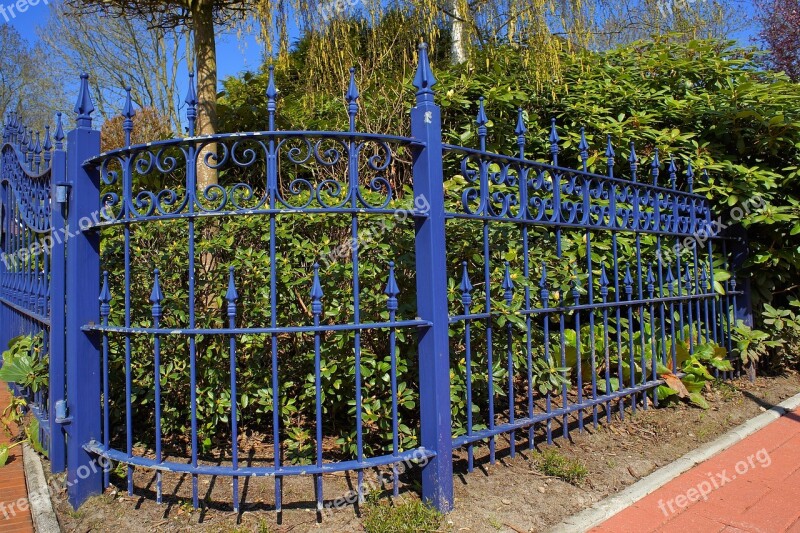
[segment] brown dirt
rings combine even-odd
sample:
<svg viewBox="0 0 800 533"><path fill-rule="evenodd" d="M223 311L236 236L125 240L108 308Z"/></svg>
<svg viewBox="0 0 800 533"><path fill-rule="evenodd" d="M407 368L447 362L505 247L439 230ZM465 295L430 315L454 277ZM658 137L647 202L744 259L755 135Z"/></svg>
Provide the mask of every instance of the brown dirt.
<svg viewBox="0 0 800 533"><path fill-rule="evenodd" d="M742 378L723 385L706 395L712 407L706 411L682 405L627 413L623 422L615 413L612 424L592 428L589 417L583 435L574 428L569 442L557 437L553 446L563 456L578 460L589 470L586 479L574 485L542 474L535 467L534 456L523 439L518 439L516 459L509 459L506 440L498 438L498 459L496 465L489 465L486 447L476 447L475 471L469 475L463 470L465 453L458 451L455 484L455 510L443 520L442 531L492 532L497 531L540 531L608 496L620 491L647 474L800 391L800 377L794 372L779 377L759 378L753 384ZM155 480L151 472L137 471L135 477L137 488L133 497L126 496L123 479L114 479L114 487L101 496L93 498L77 511L72 511L61 492L53 497L63 530L69 532L109 531L133 533L159 531L279 531L362 531L357 509L351 506L325 514L322 524L317 524L313 501L313 480L309 478L286 478L284 484L284 510L280 525L272 506L274 490L272 479L240 480L246 503L239 518L230 511L230 479L200 477L201 499L208 503L198 512L191 509L191 479L184 476L164 475L164 505L155 504ZM325 499L343 497L355 485L355 475L325 475ZM404 481L403 499L417 497L412 488L416 483L412 472ZM553 423L554 437L561 434L560 424ZM538 444L544 441L539 431ZM547 446L537 445L541 452Z"/></svg>

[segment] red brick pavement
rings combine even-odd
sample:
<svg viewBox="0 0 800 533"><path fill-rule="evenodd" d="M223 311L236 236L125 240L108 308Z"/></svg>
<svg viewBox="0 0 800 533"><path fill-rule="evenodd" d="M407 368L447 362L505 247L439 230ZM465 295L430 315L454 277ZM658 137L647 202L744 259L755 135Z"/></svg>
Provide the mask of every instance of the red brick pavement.
<svg viewBox="0 0 800 533"><path fill-rule="evenodd" d="M621 533L672 532L676 533L737 532L765 533L790 532L800 533L800 409L782 417L761 430L707 461L696 466L594 529L592 533Z"/></svg>
<svg viewBox="0 0 800 533"><path fill-rule="evenodd" d="M23 464L22 449L18 445L10 451L8 463L4 467L0 467L0 532L5 533L33 533L34 531L30 510L27 505L27 491ZM4 410L9 403L11 394L5 383L0 382L0 413ZM10 444L10 440L6 432L0 429L0 444Z"/></svg>

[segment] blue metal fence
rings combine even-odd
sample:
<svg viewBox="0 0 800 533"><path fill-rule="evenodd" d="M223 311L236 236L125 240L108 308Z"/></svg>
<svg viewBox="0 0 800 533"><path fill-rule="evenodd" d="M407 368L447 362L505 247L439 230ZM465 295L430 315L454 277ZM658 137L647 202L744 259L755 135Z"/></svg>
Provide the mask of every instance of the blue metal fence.
<svg viewBox="0 0 800 533"><path fill-rule="evenodd" d="M353 72L346 99L350 128L345 132L276 131L277 92L269 72L267 131L194 137L197 101L192 88L186 98L189 138L130 146L134 112L129 96L123 112L126 147L99 155L99 133L91 127L93 107L85 75L65 153L61 127L39 147L11 117L3 130L3 254L13 255L44 235L62 232L71 237L22 263L0 266L1 338L44 331L50 354L50 393L35 400L48 432L54 471L68 470L70 500L75 507L110 484L109 475L94 467L100 457L127 465L128 491L133 493L135 468L155 471L157 500L161 502L163 472L191 475L193 504L200 506L200 476L231 477L233 510L240 510L240 478L273 476L275 509L282 510L283 480L289 476L313 476L318 511L324 507L323 476L339 471L356 471L358 496L363 499L365 470L390 467L394 495L398 490L398 464L422 461L422 497L445 512L453 506L453 465L465 447L468 471L474 468L476 446L486 441L492 463L501 438L514 457L522 436L532 450L539 430L544 440L626 413L656 405L664 366L677 373L682 353L709 341L730 348L730 329L738 293L728 260L728 248L741 249L741 241L716 234L707 198L694 192L691 165L680 176L674 159L663 165L656 149L645 180L640 177L640 161L630 145L628 178L618 176L610 136L605 151L607 173L589 172L589 143L581 131L579 169L559 165L560 141L555 120L550 131L551 162L534 161L526 150L527 131L522 110L516 127L518 154L504 155L487 152L488 118L481 100L477 117L478 148L443 144L440 110L435 101L435 79L422 44L414 85L417 90L409 137L358 133L359 94ZM349 277L334 284L325 278L330 254L306 259L305 322L282 323L289 281L282 278L286 234L300 220L328 220L343 246ZM291 399L281 395L286 368L299 363L294 354L311 353L314 406L308 438L313 458L303 465L285 461L288 426L281 413ZM329 336L347 340L335 348L353 370L344 392L352 396L352 455L326 452L326 367L330 362ZM240 415L248 405L240 376L244 364L262 364L271 456L256 464L240 458ZM215 232L212 220L263 219L263 262L248 262L245 270L220 263L206 245ZM189 367L187 457L177 456L162 425L166 366L184 362ZM227 460L213 462L204 457L197 407L206 395L226 395ZM391 220L381 228L413 244L387 264L374 264L367 231L376 220ZM140 247L138 229L171 228L184 257L166 257ZM208 385L205 370L216 363L203 355L211 344L225 347L227 381ZM376 433L369 400L376 389L389 395L388 434ZM198 191L198 171L216 173L220 183ZM227 285L211 295L203 283L224 271ZM266 286L242 291L259 269L265 270ZM101 251L101 238L118 255L121 267ZM233 234L228 255L245 255ZM139 417L140 404L152 412L152 426ZM398 382L401 374L414 380L410 393ZM180 280L166 288L163 276L177 272ZM134 362L147 361L150 382ZM55 402L67 401L56 417ZM402 188L411 181L413 199ZM144 452L136 443L153 443Z"/></svg>

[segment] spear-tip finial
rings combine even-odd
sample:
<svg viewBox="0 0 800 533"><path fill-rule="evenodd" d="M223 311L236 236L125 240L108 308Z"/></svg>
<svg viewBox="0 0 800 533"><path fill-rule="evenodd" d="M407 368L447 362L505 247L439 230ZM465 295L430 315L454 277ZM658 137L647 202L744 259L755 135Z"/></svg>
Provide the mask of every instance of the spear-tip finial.
<svg viewBox="0 0 800 533"><path fill-rule="evenodd" d="M654 150L654 156L651 165L651 174L653 177L653 183L656 185L660 170L660 166L659 149L656 147Z"/></svg>
<svg viewBox="0 0 800 533"><path fill-rule="evenodd" d="M488 118L485 112L485 101L484 97L479 97L479 109L476 118L476 123L479 128L485 128L488 122ZM482 134L485 135L485 132Z"/></svg>
<svg viewBox="0 0 800 533"><path fill-rule="evenodd" d="M505 262L505 268L504 279L502 284L502 288L504 291L504 296L507 302L510 306L513 296L514 284L511 277L510 270L510 266L509 262Z"/></svg>
<svg viewBox="0 0 800 533"><path fill-rule="evenodd" d="M432 88L437 82L432 70L428 56L428 45L424 42L419 45L418 64L417 69L413 84L417 89L418 102L421 98L434 94Z"/></svg>
<svg viewBox="0 0 800 533"><path fill-rule="evenodd" d="M558 135L556 125L556 118L551 118L551 125L549 139L551 147L557 147L558 142L560 141L560 137Z"/></svg>
<svg viewBox="0 0 800 533"><path fill-rule="evenodd" d="M228 302L227 311L229 318L235 318L237 311L236 303L239 297L239 295L235 283L235 269L232 265L230 268L229 266L228 286L225 298Z"/></svg>
<svg viewBox="0 0 800 533"><path fill-rule="evenodd" d="M266 94L268 101L274 101L277 96L277 90L275 85L274 72L274 66L270 65L268 68L268 84Z"/></svg>
<svg viewBox="0 0 800 533"><path fill-rule="evenodd" d="M390 311L396 311L398 308L398 304L397 297L400 293L398 285L396 281L395 272L395 262L389 262L389 273L385 293L388 297L387 308Z"/></svg>
<svg viewBox="0 0 800 533"><path fill-rule="evenodd" d="M133 107L131 92L132 90L131 86L125 86L126 97L125 102L122 112L123 117L128 120L132 120L135 114Z"/></svg>
<svg viewBox="0 0 800 533"><path fill-rule="evenodd" d="M63 125L62 114L63 113L59 112L55 115L57 116L56 123L56 129L54 133L54 139L56 142L55 148L60 150L63 146L63 142L65 139L65 135Z"/></svg>
<svg viewBox="0 0 800 533"><path fill-rule="evenodd" d="M53 146L51 138L50 127L48 124L45 128L45 139L42 147L46 154L52 150Z"/></svg>
<svg viewBox="0 0 800 533"><path fill-rule="evenodd" d="M460 285L460 290L462 294L462 303L466 308L472 304L472 298L471 294L473 287L469 278L468 267L467 260L462 263L463 272L462 270L462 279Z"/></svg>
<svg viewBox="0 0 800 533"><path fill-rule="evenodd" d="M197 95L194 80L195 75L192 71L189 74L189 80L187 94L184 101L189 107L193 107L197 105Z"/></svg>
<svg viewBox="0 0 800 533"><path fill-rule="evenodd" d="M349 71L350 74L348 90L346 94L346 101L352 104L358 99L360 95L357 86L355 74L355 68L351 67Z"/></svg>
<svg viewBox="0 0 800 533"><path fill-rule="evenodd" d="M89 87L89 75L83 72L80 76L80 89L74 111L77 115L76 125L79 127L91 127L92 120L91 115L95 110Z"/></svg>
<svg viewBox="0 0 800 533"><path fill-rule="evenodd" d="M524 114L522 108L519 108L518 111L517 123L516 124L515 133L518 137L518 144L520 141L524 144L524 136L528 131L525 123Z"/></svg>
<svg viewBox="0 0 800 533"><path fill-rule="evenodd" d="M319 316L322 312L322 308L321 299L323 298L324 294L321 286L319 274L319 264L316 262L313 266L314 273L313 277L311 293L312 303L312 313Z"/></svg>
<svg viewBox="0 0 800 533"><path fill-rule="evenodd" d="M101 316L107 317L110 313L110 307L111 295L109 287L109 275L107 271L103 271L103 283L100 295L99 296L99 300L101 304Z"/></svg>
<svg viewBox="0 0 800 533"><path fill-rule="evenodd" d="M609 133L607 136L607 144L606 148L605 155L611 161L608 163L613 165L613 159L616 155L613 147L612 137Z"/></svg>
<svg viewBox="0 0 800 533"><path fill-rule="evenodd" d="M588 156L589 145L586 138L585 133L585 127L582 126L580 129L580 140L578 148L582 155L587 154Z"/></svg>

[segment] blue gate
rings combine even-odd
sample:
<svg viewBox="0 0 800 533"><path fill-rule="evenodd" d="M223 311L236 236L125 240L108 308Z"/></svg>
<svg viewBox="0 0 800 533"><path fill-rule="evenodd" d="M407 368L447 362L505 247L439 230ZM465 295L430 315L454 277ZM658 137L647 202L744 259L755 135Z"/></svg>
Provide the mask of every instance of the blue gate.
<svg viewBox="0 0 800 533"><path fill-rule="evenodd" d="M49 385L36 391L16 389L17 394L26 398L30 410L39 422L39 440L50 457L57 472L64 469L64 437L59 431L53 432L56 404L64 398L64 361L63 357L64 317L63 276L65 269L64 245L66 238L59 205L54 202L54 168L63 167L64 161L63 143L64 137L60 116L53 137L48 126L43 140L40 134L22 126L14 114L10 114L3 130L2 167L0 174L0 325L0 345L5 349L15 338L30 336L34 341L32 347L42 362L49 362Z"/></svg>
<svg viewBox="0 0 800 533"><path fill-rule="evenodd" d="M421 463L423 497L444 512L453 507L453 465L463 451L471 472L477 446L488 443L488 461L495 462L498 441L513 457L518 445L581 429L658 403L664 372L679 373L680 362L703 345L731 349L730 330L740 294L727 257L742 250L742 241L718 233L707 198L694 192L696 177L689 162L681 174L671 157L664 165L656 148L645 173L631 143L627 179L617 171L611 137L605 145L605 174L589 171L590 146L581 130L577 170L559 164L560 140L555 120L550 131L550 162L535 161L526 149L527 130L522 110L516 128L518 153L507 156L486 151L489 121L481 99L477 119L478 148L443 144L440 110L435 101L435 79L423 44L420 50L410 137L358 132L359 94L352 69L347 95L348 131L276 131L277 93L270 70L265 131L194 137L197 102L193 88L186 97L189 137L131 146L134 112L129 95L124 110L125 148L99 155L99 133L91 128L93 107L85 74L65 155L59 126L54 152L18 139L24 133L11 120L3 150L4 252L13 254L47 232L72 229L64 247L2 270L2 336L48 331L68 371L51 366L51 396L36 399L44 414L65 389L66 404L47 420L67 434L67 467L71 502L76 506L109 485L109 474L95 465L108 459L126 465L128 491L133 494L136 469L155 472L156 500L162 501L165 473L191 476L193 506L200 506L200 477L231 477L233 510L240 511L242 477L273 477L275 510L282 511L285 478L311 475L318 512L332 496L324 491L326 474L355 471L357 497L364 499L366 471L383 468L395 496L402 463ZM256 460L242 458L240 421L256 404L269 449ZM326 447L330 426L327 396L335 390L351 398L351 411L339 417L352 423L335 454ZM201 413L215 412L230 438L217 445L224 457L209 458ZM187 407L186 435L164 425L165 411ZM293 258L293 241L319 237L317 256ZM391 231L395 257L376 262L375 243ZM284 383L287 366L307 365L307 384ZM291 412L296 393L310 396L310 413ZM300 261L307 279L286 279L289 260ZM296 229L300 219L335 236L307 235ZM310 449L306 460L287 461L299 439ZM239 377L253 366L264 370L264 380L254 384ZM217 175L219 183L198 190L198 173ZM188 368L188 384L170 381L175 368ZM352 369L342 381L329 380L334 365ZM376 414L378 396L391 406ZM211 247L223 235L226 249Z"/></svg>

